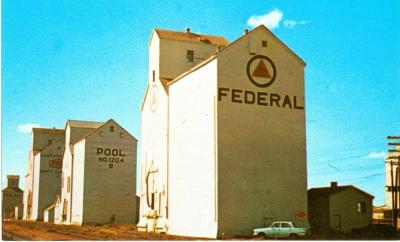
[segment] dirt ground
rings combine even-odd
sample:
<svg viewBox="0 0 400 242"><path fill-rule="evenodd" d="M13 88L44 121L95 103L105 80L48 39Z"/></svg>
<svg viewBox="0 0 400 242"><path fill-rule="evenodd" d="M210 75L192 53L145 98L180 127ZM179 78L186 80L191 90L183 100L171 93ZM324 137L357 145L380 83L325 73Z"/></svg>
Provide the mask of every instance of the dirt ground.
<svg viewBox="0 0 400 242"><path fill-rule="evenodd" d="M93 226L58 225L51 223L24 221L11 220L3 221L2 230L2 239L5 240L202 240L198 238L175 236L163 234L159 234L142 232L138 232L135 225L115 225Z"/></svg>
<svg viewBox="0 0 400 242"><path fill-rule="evenodd" d="M57 225L52 223L36 222L16 220L3 220L2 229L2 240L64 240L113 240L207 240L200 238L186 237L152 233L138 232L136 225L114 225L92 226ZM345 234L336 232L327 234L317 234L315 233L298 239L302 240L400 240L400 231L394 232L391 227L383 224L376 224L364 229L357 230L350 234ZM227 240L264 240L264 238L256 237L237 237L233 238L224 238ZM272 237L267 240L274 240Z"/></svg>

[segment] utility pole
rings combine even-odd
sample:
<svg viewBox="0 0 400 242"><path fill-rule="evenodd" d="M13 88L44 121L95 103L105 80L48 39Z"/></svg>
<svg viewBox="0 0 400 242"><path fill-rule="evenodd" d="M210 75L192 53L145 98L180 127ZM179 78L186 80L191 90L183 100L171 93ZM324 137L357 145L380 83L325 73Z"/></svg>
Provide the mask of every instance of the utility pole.
<svg viewBox="0 0 400 242"><path fill-rule="evenodd" d="M390 189L392 197L392 215L393 227L396 231L397 229L398 207L399 199L398 194L399 196L399 187L400 189L399 178L400 174L399 174L400 152L400 136L389 136L387 137L388 141L388 145L389 147L388 151L389 155L386 161L386 163L390 163L391 181ZM394 169L392 168L396 165L395 174L393 174Z"/></svg>

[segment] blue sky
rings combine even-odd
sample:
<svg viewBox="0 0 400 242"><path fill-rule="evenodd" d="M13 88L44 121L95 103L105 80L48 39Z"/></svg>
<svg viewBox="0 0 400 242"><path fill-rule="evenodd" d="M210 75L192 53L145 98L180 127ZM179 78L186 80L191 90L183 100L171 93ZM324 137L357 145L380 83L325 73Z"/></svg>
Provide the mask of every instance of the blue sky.
<svg viewBox="0 0 400 242"><path fill-rule="evenodd" d="M4 188L6 174L25 175L30 144L29 127L33 125L63 128L67 119L102 121L114 118L140 140L140 107L147 79L148 43L151 32L154 27L183 31L188 25L194 32L226 36L231 41L241 36L245 28L251 29L255 24L264 23L283 41L306 61L306 96L309 187L326 186L334 179L341 184L354 184L375 196L374 204L384 204L384 157L387 150L386 135L400 135L400 30L399 1L210 1L149 1L126 1L116 0L74 1L40 0L36 1L4 0L2 6L2 179Z"/></svg>

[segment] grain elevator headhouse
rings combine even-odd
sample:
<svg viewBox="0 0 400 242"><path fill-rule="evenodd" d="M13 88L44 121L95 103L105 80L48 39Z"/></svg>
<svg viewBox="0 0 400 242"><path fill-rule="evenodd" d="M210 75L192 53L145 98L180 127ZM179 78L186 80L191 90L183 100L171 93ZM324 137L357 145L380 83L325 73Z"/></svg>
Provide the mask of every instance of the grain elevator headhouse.
<svg viewBox="0 0 400 242"><path fill-rule="evenodd" d="M214 238L241 235L250 235L253 228L267 225L278 220L290 220L301 226L308 227L307 214L307 184L304 71L306 63L264 26L260 26L229 43L224 37L195 34L188 29L184 32L179 32L155 29L152 34L149 47L149 79L142 107L142 150L141 154L142 186L139 229L149 231L164 231L171 234Z"/></svg>

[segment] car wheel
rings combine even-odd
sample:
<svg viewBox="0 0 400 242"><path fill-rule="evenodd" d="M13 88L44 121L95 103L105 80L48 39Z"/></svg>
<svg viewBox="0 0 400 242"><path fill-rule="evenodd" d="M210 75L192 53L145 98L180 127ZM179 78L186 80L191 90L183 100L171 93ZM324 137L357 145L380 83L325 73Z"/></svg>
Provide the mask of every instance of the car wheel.
<svg viewBox="0 0 400 242"><path fill-rule="evenodd" d="M298 235L296 234L290 234L289 237L290 239L295 240L293 239L298 239Z"/></svg>
<svg viewBox="0 0 400 242"><path fill-rule="evenodd" d="M266 239L267 237L268 236L264 233L259 233L258 236L259 238Z"/></svg>

